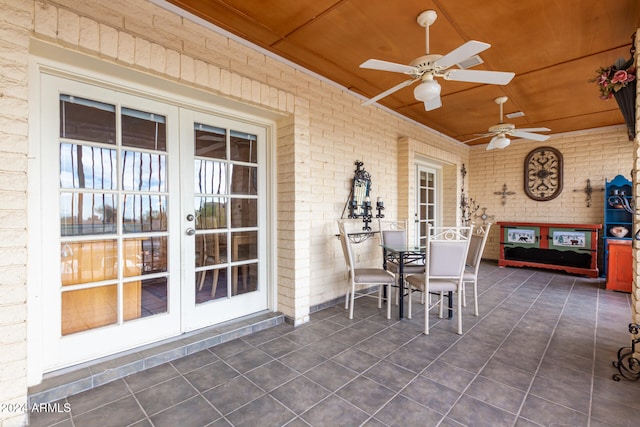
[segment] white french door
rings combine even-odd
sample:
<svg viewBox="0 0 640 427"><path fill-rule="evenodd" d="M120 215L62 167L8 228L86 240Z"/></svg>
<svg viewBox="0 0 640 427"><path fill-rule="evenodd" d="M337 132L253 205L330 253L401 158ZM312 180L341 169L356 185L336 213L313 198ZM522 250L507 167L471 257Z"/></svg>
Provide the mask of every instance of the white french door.
<svg viewBox="0 0 640 427"><path fill-rule="evenodd" d="M266 128L210 115L140 96L44 74L41 74L40 195L42 239L40 288L42 297L42 365L45 372L114 353L266 309L267 301L265 246L264 167Z"/></svg>
<svg viewBox="0 0 640 427"><path fill-rule="evenodd" d="M263 234L266 227L265 210L262 206L265 192L265 148L266 132L262 127L195 111L181 110L181 159L182 215L184 223L185 249L189 263L193 268L185 269L184 283L193 285L182 286L184 330L192 330L265 309L267 300L266 270L266 239Z"/></svg>
<svg viewBox="0 0 640 427"><path fill-rule="evenodd" d="M427 232L428 224L435 226L439 224L438 212L439 208L439 178L439 169L418 164L416 167L416 184L417 192L416 197L415 226L416 237L422 245L426 243Z"/></svg>

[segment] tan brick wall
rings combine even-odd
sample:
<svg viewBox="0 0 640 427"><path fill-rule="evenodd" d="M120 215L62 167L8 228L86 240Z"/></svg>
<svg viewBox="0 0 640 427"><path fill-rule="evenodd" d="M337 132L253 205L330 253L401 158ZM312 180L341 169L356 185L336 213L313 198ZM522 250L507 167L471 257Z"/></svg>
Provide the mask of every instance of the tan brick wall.
<svg viewBox="0 0 640 427"><path fill-rule="evenodd" d="M633 163L633 144L629 142L626 133L626 128L617 127L585 132L554 136L544 142L522 141L514 141L506 149L486 151L486 146L472 147L470 155L468 181L468 194L482 207L487 207L487 215L495 215L495 221L551 222L560 223L602 223L604 215L604 195L603 190L606 179L610 180L620 173L629 179ZM549 146L558 149L563 156L563 189L560 195L551 201L541 202L530 199L524 192L524 161L529 151L542 146ZM499 227L492 227L484 255L487 259L499 259ZM593 189L591 207L586 207L584 189L589 178ZM509 191L514 191L514 195L507 196L506 204L502 207L500 196L493 193L501 191L506 182Z"/></svg>
<svg viewBox="0 0 640 427"><path fill-rule="evenodd" d="M6 404L24 405L27 386L26 370L27 366L26 282L27 270L26 235L27 225L27 193L28 77L27 70L29 35L32 19L32 4L18 0L1 0L0 5L0 89L0 303L0 403ZM25 424L25 417L21 411L8 411L3 409L0 413L0 425L9 426Z"/></svg>

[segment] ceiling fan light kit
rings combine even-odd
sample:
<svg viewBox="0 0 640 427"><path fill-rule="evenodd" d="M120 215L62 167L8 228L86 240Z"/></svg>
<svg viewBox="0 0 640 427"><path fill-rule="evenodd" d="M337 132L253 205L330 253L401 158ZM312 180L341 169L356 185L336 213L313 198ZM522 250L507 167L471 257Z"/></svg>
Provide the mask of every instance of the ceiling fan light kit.
<svg viewBox="0 0 640 427"><path fill-rule="evenodd" d="M434 80L432 76L428 76L422 83L415 87L414 92L414 96L416 99L424 102L432 100L435 98L440 96L441 86Z"/></svg>
<svg viewBox="0 0 640 427"><path fill-rule="evenodd" d="M499 135L493 137L487 147L486 150L498 149L502 149L507 147L510 144L511 140L505 136L503 135Z"/></svg>

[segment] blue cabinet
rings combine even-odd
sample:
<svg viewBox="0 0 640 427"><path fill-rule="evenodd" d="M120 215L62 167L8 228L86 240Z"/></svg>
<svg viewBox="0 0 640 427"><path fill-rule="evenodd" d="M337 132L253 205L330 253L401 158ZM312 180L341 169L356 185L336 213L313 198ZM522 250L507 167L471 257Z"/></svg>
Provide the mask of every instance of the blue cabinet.
<svg viewBox="0 0 640 427"><path fill-rule="evenodd" d="M621 175L617 175L614 179L605 181L605 193L603 235L604 258L603 267L603 272L606 276L608 272L609 256L609 241L626 240L630 241L633 235L633 214L628 210L632 202L632 182Z"/></svg>

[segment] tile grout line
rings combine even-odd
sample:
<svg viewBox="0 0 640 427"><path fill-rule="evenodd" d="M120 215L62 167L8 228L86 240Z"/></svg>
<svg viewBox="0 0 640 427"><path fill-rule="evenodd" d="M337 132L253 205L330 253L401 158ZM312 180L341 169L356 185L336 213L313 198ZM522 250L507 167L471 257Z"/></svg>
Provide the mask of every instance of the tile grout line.
<svg viewBox="0 0 640 427"><path fill-rule="evenodd" d="M566 297L561 310L555 324L552 332L550 335L544 350L542 354L533 376L531 380L525 396L518 410L516 418L511 426L515 427L519 418L525 403L530 394L531 389L538 375L538 373L546 355L551 342L553 338L556 333L558 325L566 307L568 301L571 295L575 288L575 284L576 278L572 282L571 287ZM572 411L579 412L572 408L570 408Z"/></svg>

